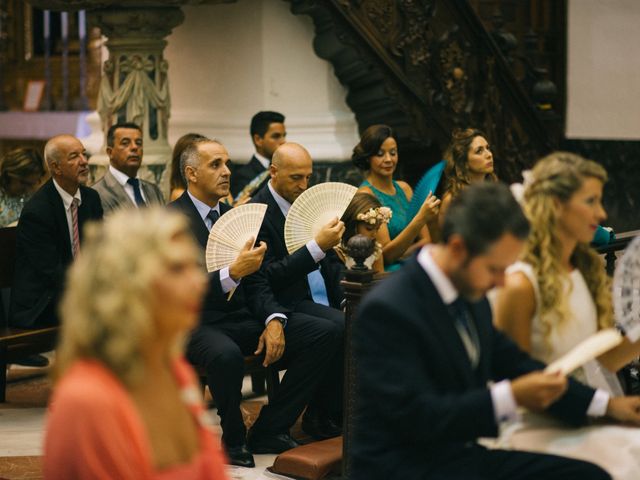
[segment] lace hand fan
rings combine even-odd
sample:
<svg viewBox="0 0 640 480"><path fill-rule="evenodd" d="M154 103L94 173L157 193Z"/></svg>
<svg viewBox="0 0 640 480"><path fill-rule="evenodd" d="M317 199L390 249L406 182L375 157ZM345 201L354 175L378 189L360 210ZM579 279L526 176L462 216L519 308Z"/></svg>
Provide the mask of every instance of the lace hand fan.
<svg viewBox="0 0 640 480"><path fill-rule="evenodd" d="M230 210L219 218L210 230L206 251L206 264L208 272L212 272L228 266L235 260L243 247L250 238L257 238L267 208L267 204L252 203L239 206Z"/></svg>
<svg viewBox="0 0 640 480"><path fill-rule="evenodd" d="M559 372L565 375L567 375L584 364L610 350L622 342L623 338L621 334L614 328L609 328L601 330L580 343L559 359L548 365L544 372L551 373Z"/></svg>
<svg viewBox="0 0 640 480"><path fill-rule="evenodd" d="M345 183L335 182L326 182L314 186L308 189L299 196L292 205L286 218L284 232L286 246L290 255L315 237L319 230L333 219L341 217L357 191L356 187Z"/></svg>
<svg viewBox="0 0 640 480"><path fill-rule="evenodd" d="M623 256L619 261L614 274L613 285L613 300L615 319L632 343L640 339L640 237L637 237L628 245Z"/></svg>

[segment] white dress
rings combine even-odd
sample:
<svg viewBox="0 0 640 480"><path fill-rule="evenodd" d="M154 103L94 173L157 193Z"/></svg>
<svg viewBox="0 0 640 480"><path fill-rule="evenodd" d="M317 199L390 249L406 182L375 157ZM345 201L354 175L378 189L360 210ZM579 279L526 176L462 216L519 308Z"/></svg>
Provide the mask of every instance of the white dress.
<svg viewBox="0 0 640 480"><path fill-rule="evenodd" d="M560 455L590 461L603 467L617 480L640 480L640 428L617 425L602 419L598 423L580 428L573 428L545 415L525 413L521 421L505 430L499 441L499 447ZM583 277L577 268L569 276L564 286L568 301L569 311L573 314L553 330L547 343L544 342L542 325L537 311L532 322L532 337L531 348L533 357L547 363L557 359L583 340L597 331L597 314L596 307ZM592 387L605 390L613 396L622 395L622 390L616 376L594 360L572 375ZM531 265L520 261L508 268L507 273L521 272L527 276L535 291L537 306L540 302L538 283Z"/></svg>

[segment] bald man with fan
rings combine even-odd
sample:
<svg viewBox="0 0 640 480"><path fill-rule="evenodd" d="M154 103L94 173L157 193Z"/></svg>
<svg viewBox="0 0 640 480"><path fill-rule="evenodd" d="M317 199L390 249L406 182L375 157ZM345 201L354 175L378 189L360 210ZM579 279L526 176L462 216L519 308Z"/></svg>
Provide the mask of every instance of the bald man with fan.
<svg viewBox="0 0 640 480"><path fill-rule="evenodd" d="M260 270L246 278L251 310L260 318L285 310L292 312L287 322L291 326L310 319L317 324L333 328L336 341L331 367L320 384L313 401L307 409L301 426L305 432L317 438L328 438L341 433L343 359L342 340L344 328L344 312L339 308L344 297L340 282L344 268L332 248L340 242L345 225L336 217L318 230L318 234L290 255L285 242L285 220L294 201L308 188L313 166L311 157L305 148L295 143L285 143L279 147L273 155L270 170L270 179L267 186L254 195L252 202L267 204L267 210L257 240L267 244L268 248Z"/></svg>
<svg viewBox="0 0 640 480"><path fill-rule="evenodd" d="M207 373L207 383L216 401L223 431L222 439L231 464L247 467L255 466L252 453L279 453L299 445L289 436L289 430L317 390L317 384L329 367L336 344L335 329L308 319L301 319L289 324L290 309L284 308L264 316L257 316L248 310L245 292L245 277L259 269L267 247L263 241L255 245L251 238L231 264L209 274L209 287L202 309L199 325L191 334L187 347L187 358L196 365L204 366ZM188 217L193 234L205 251L210 230L219 217L229 212L232 208L219 201L228 195L230 182L229 157L226 148L217 141L204 138L187 147L181 156L181 171L187 183L187 190L168 207L182 212ZM264 354L264 366L274 364L277 369L288 369L269 404L263 407L252 431L251 452L247 447L246 432L240 408L242 382L244 374L244 355Z"/></svg>

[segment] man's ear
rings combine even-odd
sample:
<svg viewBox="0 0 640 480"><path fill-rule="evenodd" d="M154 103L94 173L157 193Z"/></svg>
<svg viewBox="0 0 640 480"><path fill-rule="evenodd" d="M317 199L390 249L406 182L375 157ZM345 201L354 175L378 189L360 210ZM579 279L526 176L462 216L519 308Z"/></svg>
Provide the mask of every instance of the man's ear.
<svg viewBox="0 0 640 480"><path fill-rule="evenodd" d="M59 164L57 160L53 160L49 163L48 164L49 170L51 174L60 175L61 172L60 171Z"/></svg>
<svg viewBox="0 0 640 480"><path fill-rule="evenodd" d="M113 149L113 147L109 146L106 147L106 152L109 157L110 157Z"/></svg>
<svg viewBox="0 0 640 480"><path fill-rule="evenodd" d="M277 168L272 162L269 167L269 169L270 177L273 178L276 176L277 172Z"/></svg>
<svg viewBox="0 0 640 480"><path fill-rule="evenodd" d="M262 137L258 134L253 134L253 142L256 147L260 147L261 149L263 142L263 137Z"/></svg>
<svg viewBox="0 0 640 480"><path fill-rule="evenodd" d="M468 254L468 250L466 244L464 240L460 234L452 234L449 238L446 244L449 250L450 254L450 258L455 261L456 264L461 265L467 260Z"/></svg>
<svg viewBox="0 0 640 480"><path fill-rule="evenodd" d="M196 174L197 169L190 165L186 165L185 168L185 176L189 184L190 183L197 183L197 172Z"/></svg>

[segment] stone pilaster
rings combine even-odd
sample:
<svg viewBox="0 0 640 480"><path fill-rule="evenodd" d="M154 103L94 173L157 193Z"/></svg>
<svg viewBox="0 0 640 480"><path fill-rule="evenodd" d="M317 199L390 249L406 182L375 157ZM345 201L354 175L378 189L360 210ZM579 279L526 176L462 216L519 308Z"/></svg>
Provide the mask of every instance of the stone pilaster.
<svg viewBox="0 0 640 480"><path fill-rule="evenodd" d="M170 99L168 75L168 64L162 54L167 43L165 39L185 18L179 7L128 8L123 7L113 7L89 11L89 23L99 27L108 40L106 44L110 58L104 62L97 107L105 137L105 144L101 154L92 157L91 162L97 171L107 166L108 160L104 152L107 130L114 123L127 121L136 123L142 127L144 135L144 149L143 168L140 173L142 177L158 183L166 166L170 162L171 150L167 140L167 128L170 115ZM94 172L98 178L100 173Z"/></svg>

